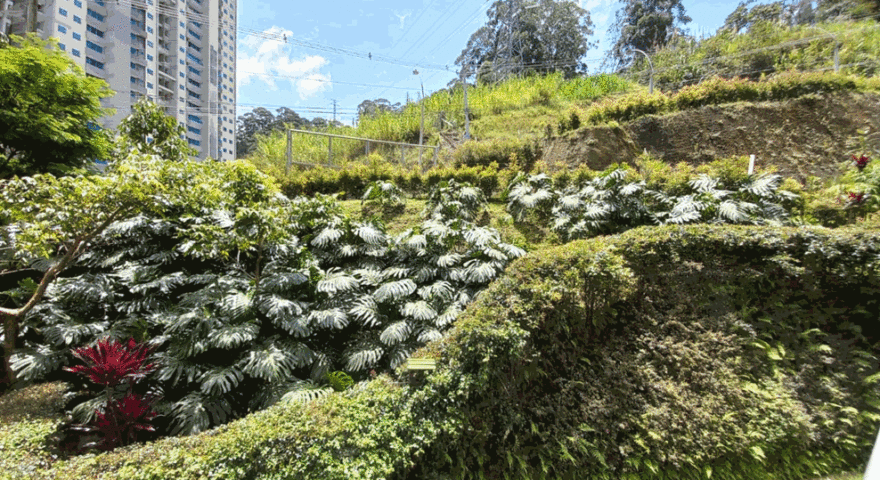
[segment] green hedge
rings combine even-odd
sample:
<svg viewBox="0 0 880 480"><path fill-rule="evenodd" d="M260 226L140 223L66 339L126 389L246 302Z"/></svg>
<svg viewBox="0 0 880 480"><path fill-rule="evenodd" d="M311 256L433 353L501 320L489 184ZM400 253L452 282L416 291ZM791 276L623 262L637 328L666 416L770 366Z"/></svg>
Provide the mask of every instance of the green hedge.
<svg viewBox="0 0 880 480"><path fill-rule="evenodd" d="M210 432L186 438L167 438L153 443L53 464L40 440L50 429L25 423L0 430L0 447L11 453L0 460L0 470L10 478L171 478L424 479L525 478L703 479L799 479L863 467L878 425L878 316L880 312L880 233L749 227L690 226L636 229L619 236L581 241L518 259L462 316L448 336L414 354L438 357L438 371L401 389L385 376L309 404L280 405Z"/></svg>
<svg viewBox="0 0 880 480"><path fill-rule="evenodd" d="M693 226L637 229L616 237L574 243L521 258L473 305L442 344L425 347L451 369L453 379L442 389L434 387L438 398L466 387L469 395L460 417L465 430L439 439L408 478L444 479L483 478L708 479L801 479L863 467L878 425L877 362L880 235L823 230Z"/></svg>
<svg viewBox="0 0 880 480"><path fill-rule="evenodd" d="M660 91L650 94L644 91L603 100L585 109L573 106L559 121L559 132L563 133L581 125L596 125L609 122L629 122L645 115L664 114L711 105L736 102L779 101L795 98L809 94L823 94L847 91L880 91L880 78L863 78L841 74L817 72L786 72L758 82L738 78L726 79L715 77L695 85L686 87L673 94L666 94Z"/></svg>

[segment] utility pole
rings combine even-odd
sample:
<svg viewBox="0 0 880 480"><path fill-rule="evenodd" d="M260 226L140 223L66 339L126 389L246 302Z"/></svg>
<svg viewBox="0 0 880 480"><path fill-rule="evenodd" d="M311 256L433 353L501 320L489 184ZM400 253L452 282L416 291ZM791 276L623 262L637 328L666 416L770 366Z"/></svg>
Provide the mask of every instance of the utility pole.
<svg viewBox="0 0 880 480"><path fill-rule="evenodd" d="M462 68L461 76L464 90L464 105L465 127L465 132L464 136L465 140L470 139L469 126L469 111L467 93L467 78L466 71L467 67L465 63Z"/></svg>
<svg viewBox="0 0 880 480"><path fill-rule="evenodd" d="M424 89L421 77L419 77L420 81L421 89L421 101L420 99L421 114L420 129L419 144L420 148L423 144L424 118ZM421 167L423 149L421 147L419 150L419 164ZM414 68L413 74L418 76L419 74L418 70Z"/></svg>
<svg viewBox="0 0 880 480"><path fill-rule="evenodd" d="M333 105L333 121L335 124L336 120L336 110L337 102L334 98L332 101Z"/></svg>

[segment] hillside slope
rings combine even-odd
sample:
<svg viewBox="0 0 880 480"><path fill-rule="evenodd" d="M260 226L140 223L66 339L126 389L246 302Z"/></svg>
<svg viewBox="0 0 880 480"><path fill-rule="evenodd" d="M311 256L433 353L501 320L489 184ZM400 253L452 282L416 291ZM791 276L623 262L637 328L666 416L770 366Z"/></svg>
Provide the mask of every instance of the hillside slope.
<svg viewBox="0 0 880 480"><path fill-rule="evenodd" d="M880 93L846 93L837 95L807 96L780 102L742 103L703 107L662 116L654 115L643 117L617 127L600 126L583 128L566 136L545 140L542 158L549 164L573 166L586 165L598 171L615 162L629 162L645 150L668 163L686 162L694 165L706 163L718 158L755 154L759 163L777 165L780 174L804 181L810 175L826 178L836 175L838 164L861 148L859 131L865 131L866 153L880 148Z"/></svg>

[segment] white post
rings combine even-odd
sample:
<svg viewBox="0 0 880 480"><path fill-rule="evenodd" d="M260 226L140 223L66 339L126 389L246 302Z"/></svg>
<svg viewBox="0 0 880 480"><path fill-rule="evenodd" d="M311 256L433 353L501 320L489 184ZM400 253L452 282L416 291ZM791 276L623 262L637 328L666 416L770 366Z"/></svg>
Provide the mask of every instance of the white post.
<svg viewBox="0 0 880 480"><path fill-rule="evenodd" d="M750 156L750 160L748 170L748 175L752 175L754 171L755 159L755 155L753 154L751 155Z"/></svg>
<svg viewBox="0 0 880 480"><path fill-rule="evenodd" d="M880 479L880 446L880 433L878 433L878 437L874 444L864 476L864 480L876 480Z"/></svg>

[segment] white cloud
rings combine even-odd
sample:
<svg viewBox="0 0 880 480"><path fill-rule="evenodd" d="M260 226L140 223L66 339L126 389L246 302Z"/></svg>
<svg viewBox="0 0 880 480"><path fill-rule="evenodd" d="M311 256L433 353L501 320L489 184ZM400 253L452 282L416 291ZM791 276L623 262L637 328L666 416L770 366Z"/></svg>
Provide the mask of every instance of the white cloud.
<svg viewBox="0 0 880 480"><path fill-rule="evenodd" d="M598 9L603 9L607 8L616 3L616 0L581 0L581 7L588 11L592 12Z"/></svg>
<svg viewBox="0 0 880 480"><path fill-rule="evenodd" d="M274 26L258 34L247 35L241 42L242 46L237 59L238 85L243 86L255 81L263 82L271 90L279 90L279 83L289 82L302 100L310 98L331 87L329 74L321 73L320 69L330 63L324 58L317 55L310 55L297 59L293 58L290 46L278 40L278 37L293 37L293 32Z"/></svg>

